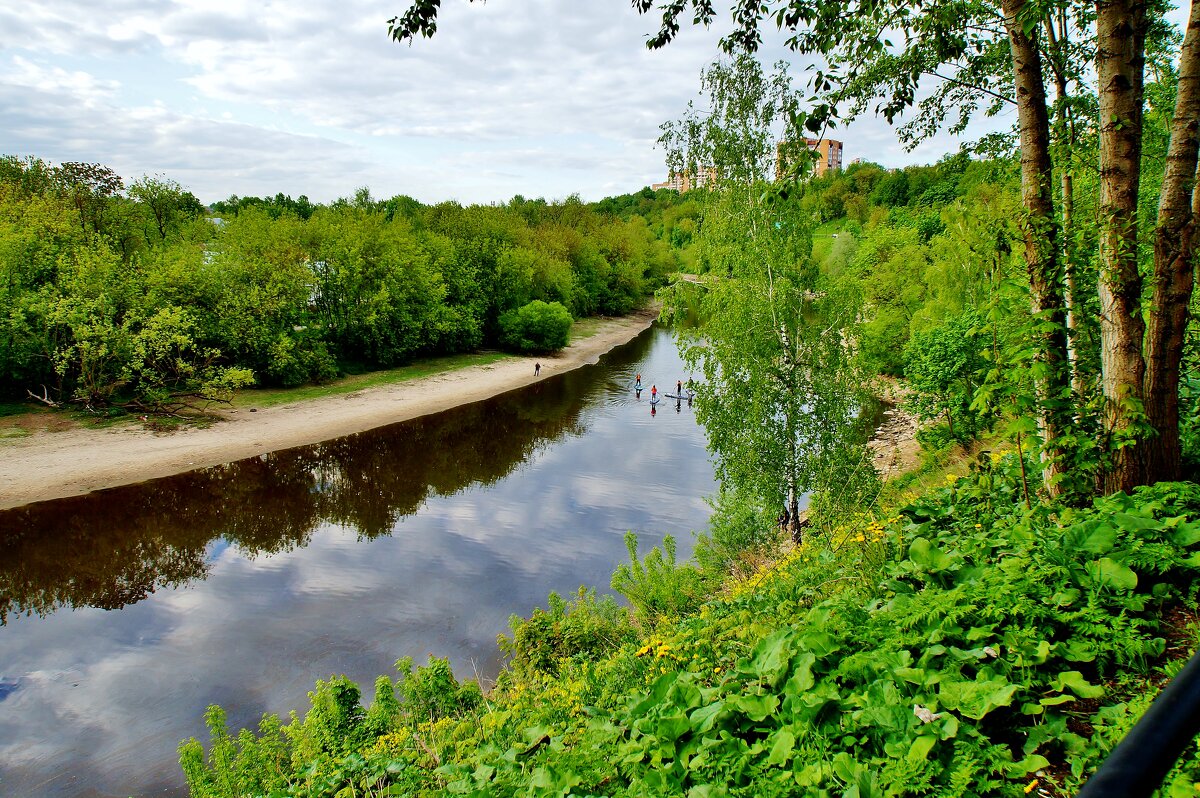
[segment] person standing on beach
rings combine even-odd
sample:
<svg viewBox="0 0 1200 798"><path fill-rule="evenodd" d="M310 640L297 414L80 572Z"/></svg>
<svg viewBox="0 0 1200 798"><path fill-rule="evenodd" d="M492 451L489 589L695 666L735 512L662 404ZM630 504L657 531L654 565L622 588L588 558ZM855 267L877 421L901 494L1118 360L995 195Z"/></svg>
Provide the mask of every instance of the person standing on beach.
<svg viewBox="0 0 1200 798"><path fill-rule="evenodd" d="M535 362L535 377L539 376L540 372L540 362Z"/></svg>

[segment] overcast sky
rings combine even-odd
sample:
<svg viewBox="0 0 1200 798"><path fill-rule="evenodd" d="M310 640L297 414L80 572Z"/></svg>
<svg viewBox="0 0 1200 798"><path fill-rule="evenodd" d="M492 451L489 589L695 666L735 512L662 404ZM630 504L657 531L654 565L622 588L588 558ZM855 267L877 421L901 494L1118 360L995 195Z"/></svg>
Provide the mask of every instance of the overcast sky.
<svg viewBox="0 0 1200 798"><path fill-rule="evenodd" d="M404 193L430 203L453 198L462 202L504 201L516 194L557 200L578 192L586 201L629 192L665 178L664 153L655 144L661 122L679 117L698 90L700 70L717 56L720 30L685 29L675 44L654 53L644 48L657 19L636 15L628 0L446 0L437 36L408 46L389 41L386 20L407 8L407 0L289 0L57 0L0 5L0 154L104 163L128 180L151 173L177 180L206 202L238 195L303 194L324 203L367 185L377 199ZM905 153L884 121L867 118L834 135L845 142L845 161L864 157L890 166L933 162L959 144L945 136Z"/></svg>

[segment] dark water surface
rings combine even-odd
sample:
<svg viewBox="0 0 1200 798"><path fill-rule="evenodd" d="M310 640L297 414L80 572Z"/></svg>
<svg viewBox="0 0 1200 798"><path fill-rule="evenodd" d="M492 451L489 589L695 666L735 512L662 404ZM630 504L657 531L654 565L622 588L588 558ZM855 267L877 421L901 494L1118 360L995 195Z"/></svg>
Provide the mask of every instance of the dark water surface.
<svg viewBox="0 0 1200 798"><path fill-rule="evenodd" d="M643 551L673 533L683 559L710 512L702 499L716 488L702 433L689 407L661 402L652 418L647 390L638 401L629 387L637 371L663 389L685 375L669 333L655 328L593 365L478 404L371 432L129 487L0 513L0 796L107 796L183 794L175 747L186 736L206 738L201 713L210 702L225 706L232 728L256 724L262 713L303 709L314 680L344 672L366 689L400 657L449 656L459 676L493 677L500 666L495 640L511 613L526 615L553 590L568 594L584 583L605 589L614 566L626 559L622 537L627 528L637 531Z"/></svg>

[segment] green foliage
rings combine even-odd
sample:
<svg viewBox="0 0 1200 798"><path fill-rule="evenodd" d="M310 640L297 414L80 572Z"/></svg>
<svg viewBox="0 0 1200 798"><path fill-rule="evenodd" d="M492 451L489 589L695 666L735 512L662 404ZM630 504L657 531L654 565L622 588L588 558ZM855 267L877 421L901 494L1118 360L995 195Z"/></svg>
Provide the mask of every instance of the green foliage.
<svg viewBox="0 0 1200 798"><path fill-rule="evenodd" d="M1020 463L1008 456L982 458L970 476L917 498L890 517L863 523L850 517L829 540L811 540L771 567L705 591L706 603L695 593L696 577L674 562L670 546L639 563L631 540L631 562L618 572L644 625L637 632L617 607L583 590L570 604L556 597L502 640L511 664L487 700L456 681L444 659L416 671L403 659L397 699L384 678L365 718L347 684L321 683L308 716L280 734L276 725L230 738L218 713L208 753L194 740L180 748L193 795L278 794L645 795L1018 795L1035 780L1063 794L1072 794L1150 702L1157 668L1178 669L1165 655L1163 614L1200 593L1200 485L1167 483L1101 499L1085 509L1021 503ZM1200 762L1188 756L1167 781L1171 796L1200 779ZM354 742L332 756L333 741L314 746L334 728Z"/></svg>
<svg viewBox="0 0 1200 798"><path fill-rule="evenodd" d="M964 442L972 438L984 421L978 412L971 409L976 385L985 364L981 353L984 343L978 336L983 325L983 318L974 311L968 311L931 330L914 334L904 351L905 375L914 394L907 403L923 421L944 419L949 440Z"/></svg>
<svg viewBox="0 0 1200 798"><path fill-rule="evenodd" d="M534 300L519 308L507 312L500 317L499 322L503 342L506 347L521 353L549 353L566 347L569 342L569 335L573 320L566 308L558 302L547 303L540 300Z"/></svg>
<svg viewBox="0 0 1200 798"><path fill-rule="evenodd" d="M663 618L674 618L695 608L704 594L702 576L693 566L676 564L675 540L669 535L664 538L662 549L653 547L643 561L638 558L637 536L629 530L624 537L630 563L619 565L610 581L612 589L622 594L634 607L639 617L648 622L653 622Z"/></svg>
<svg viewBox="0 0 1200 798"><path fill-rule="evenodd" d="M508 658L504 679L519 678L538 673L556 677L567 661L576 659L584 661L597 659L636 640L637 636L626 608L621 607L608 595L597 600L595 590L581 587L573 600L566 602L554 592L549 595L547 609L536 608L527 620L514 615L509 620L511 637L501 634L498 639L499 648Z"/></svg>
<svg viewBox="0 0 1200 798"><path fill-rule="evenodd" d="M119 176L99 164L72 163L54 167L39 159L0 158L0 369L0 396L23 397L28 388L57 401L173 412L222 398L251 381L279 387L326 381L344 372L393 367L423 357L504 345L522 351L548 352L565 346L572 315L623 314L640 305L680 263L679 247L689 246L695 216L672 191L636 207L651 215L643 219L624 201L589 207L573 196L561 204L522 200L506 207L423 206L404 196L378 203L366 189L328 206L315 206L304 197L236 198L215 204L212 218L187 190L164 176L142 177L125 186Z"/></svg>
<svg viewBox="0 0 1200 798"><path fill-rule="evenodd" d="M395 688L403 699L404 713L410 721L434 721L473 710L481 703L482 695L477 684L469 681L461 683L455 678L448 659L431 656L426 665L414 669L411 658L406 657L397 661L396 666L401 676Z"/></svg>

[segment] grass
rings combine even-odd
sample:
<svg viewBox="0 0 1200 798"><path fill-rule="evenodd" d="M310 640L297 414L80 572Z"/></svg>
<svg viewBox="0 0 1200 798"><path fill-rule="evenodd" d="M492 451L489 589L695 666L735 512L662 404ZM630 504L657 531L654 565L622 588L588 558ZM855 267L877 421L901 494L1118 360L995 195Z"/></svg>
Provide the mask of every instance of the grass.
<svg viewBox="0 0 1200 798"><path fill-rule="evenodd" d="M244 390L237 393L231 403L234 408L260 408L332 396L343 395L370 388L401 383L421 378L475 366L490 364L513 357L508 354L497 352L483 352L470 354L433 358L398 368L347 376L323 385L311 385L292 388L269 388Z"/></svg>
<svg viewBox="0 0 1200 798"><path fill-rule="evenodd" d="M840 219L824 223L817 227L813 232L812 256L817 263L823 263L830 253L834 240L833 236L841 232L845 226L847 219Z"/></svg>
<svg viewBox="0 0 1200 798"><path fill-rule="evenodd" d="M599 331L606 321L604 317L587 317L573 322L570 334L570 340L573 342L593 336Z"/></svg>
<svg viewBox="0 0 1200 798"><path fill-rule="evenodd" d="M28 413L30 409L29 403L22 401L5 401L0 403L0 418L21 415Z"/></svg>

